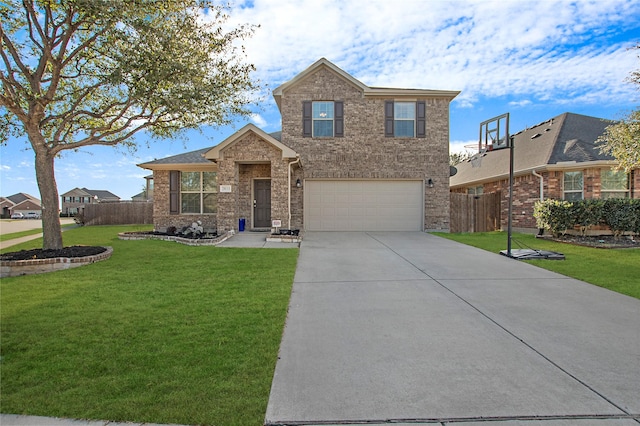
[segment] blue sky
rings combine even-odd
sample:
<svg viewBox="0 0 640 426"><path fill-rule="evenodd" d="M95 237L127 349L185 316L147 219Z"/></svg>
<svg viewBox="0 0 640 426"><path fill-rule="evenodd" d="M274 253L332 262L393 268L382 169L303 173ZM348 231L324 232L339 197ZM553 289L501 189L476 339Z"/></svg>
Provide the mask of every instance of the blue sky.
<svg viewBox="0 0 640 426"><path fill-rule="evenodd" d="M640 41L640 2L624 0L567 1L561 0L516 1L362 0L255 0L233 2L228 25L260 24L254 36L244 42L248 61L256 65L255 77L264 85L263 101L251 119L239 119L235 125L218 129L203 128L203 133L190 132L180 139L148 142L143 134L136 137L139 147L135 153L113 147L90 147L77 152L64 153L56 162L56 180L60 194L77 187L111 191L126 200L141 191L148 171L138 168L136 164L218 144L249 121L269 132L280 130L281 118L270 91L290 79L320 58L325 57L368 86L383 87L458 90L462 93L451 103L451 152L464 150L463 146L477 142L479 122L509 111L512 134L567 111L615 120L640 104L640 90L625 80L633 70L640 69L639 50L628 50ZM0 149L0 196L24 192L40 197L35 178L33 154L25 140L12 140Z"/></svg>

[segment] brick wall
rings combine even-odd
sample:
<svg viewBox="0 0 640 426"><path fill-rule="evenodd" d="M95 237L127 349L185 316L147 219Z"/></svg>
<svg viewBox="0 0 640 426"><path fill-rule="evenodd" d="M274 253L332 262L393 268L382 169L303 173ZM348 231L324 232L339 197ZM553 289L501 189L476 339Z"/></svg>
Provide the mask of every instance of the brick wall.
<svg viewBox="0 0 640 426"><path fill-rule="evenodd" d="M174 227L179 230L186 226L190 226L194 222L200 220L204 229L208 231L217 229L217 222L215 214L198 215L194 214L181 214L175 215L169 214L169 171L161 170L154 171L155 193L153 207L154 211L153 216L154 229L161 232L165 232L170 227Z"/></svg>
<svg viewBox="0 0 640 426"><path fill-rule="evenodd" d="M529 175L514 177L514 191L512 224L513 228L537 228L533 212L535 202L540 199L540 179L530 173ZM543 191L545 199L564 199L563 187L564 175L562 171L539 172L543 177ZM601 198L601 174L602 168L589 168L583 170L584 182L584 199ZM502 204L502 226L506 229L508 222L508 206L509 188L508 178L499 181L484 184L483 189L485 193L501 190L503 194ZM630 198L640 198L640 173L633 171L631 177ZM467 192L466 187L452 189L452 192Z"/></svg>
<svg viewBox="0 0 640 426"><path fill-rule="evenodd" d="M425 100L427 107L427 138L385 138L384 133L384 101L395 98L365 97L361 90L326 68L321 67L283 94L281 104L282 124L282 141L300 154L303 167L302 172L297 172L293 179L350 179L433 179L435 185L432 189L425 185L425 229L449 230L449 167L448 163L449 125L449 100L444 98L410 99L403 100ZM344 138L303 138L302 133L302 103L309 100L332 100L344 102ZM303 225L300 209L304 188L293 190L294 197L293 204L296 208L293 214L295 227Z"/></svg>

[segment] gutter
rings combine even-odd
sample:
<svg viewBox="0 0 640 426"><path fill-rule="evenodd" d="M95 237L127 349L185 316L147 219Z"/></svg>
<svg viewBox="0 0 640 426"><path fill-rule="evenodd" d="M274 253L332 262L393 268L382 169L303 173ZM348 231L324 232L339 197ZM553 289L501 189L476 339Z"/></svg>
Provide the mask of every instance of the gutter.
<svg viewBox="0 0 640 426"><path fill-rule="evenodd" d="M292 172L291 167L292 165L297 163L298 164L300 163L300 159L299 154L295 160L288 163L288 228L290 231L291 227L291 178Z"/></svg>
<svg viewBox="0 0 640 426"><path fill-rule="evenodd" d="M544 184L544 180L543 176L539 174L534 170L532 170L532 174L540 179L540 201L544 201L544 195L543 190Z"/></svg>

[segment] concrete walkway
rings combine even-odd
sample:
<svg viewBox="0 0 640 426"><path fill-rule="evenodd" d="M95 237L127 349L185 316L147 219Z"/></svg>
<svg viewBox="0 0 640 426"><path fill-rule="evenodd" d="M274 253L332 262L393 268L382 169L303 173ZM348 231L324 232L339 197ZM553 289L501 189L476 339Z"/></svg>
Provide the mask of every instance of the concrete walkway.
<svg viewBox="0 0 640 426"><path fill-rule="evenodd" d="M640 420L640 301L511 259L424 233L306 233L302 245L290 305L266 416L268 425L398 424L517 425L639 426Z"/></svg>

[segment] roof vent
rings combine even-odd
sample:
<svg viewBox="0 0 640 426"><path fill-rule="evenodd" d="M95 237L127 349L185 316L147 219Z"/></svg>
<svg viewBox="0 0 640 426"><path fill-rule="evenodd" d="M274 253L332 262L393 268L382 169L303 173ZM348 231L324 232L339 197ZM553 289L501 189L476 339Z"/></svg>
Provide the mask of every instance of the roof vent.
<svg viewBox="0 0 640 426"><path fill-rule="evenodd" d="M537 133L533 135L532 134L531 139L534 139L539 137L542 135L539 133Z"/></svg>
<svg viewBox="0 0 640 426"><path fill-rule="evenodd" d="M545 132L547 132L551 131L551 128L547 128L546 127Z"/></svg>

